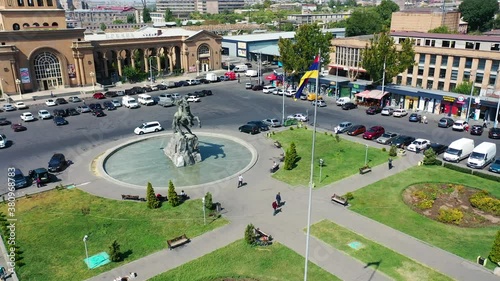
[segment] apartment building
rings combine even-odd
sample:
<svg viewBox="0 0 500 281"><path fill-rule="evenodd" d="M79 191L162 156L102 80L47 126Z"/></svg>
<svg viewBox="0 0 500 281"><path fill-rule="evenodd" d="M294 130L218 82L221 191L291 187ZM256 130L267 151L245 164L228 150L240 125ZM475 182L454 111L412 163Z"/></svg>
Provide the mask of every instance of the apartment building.
<svg viewBox="0 0 500 281"><path fill-rule="evenodd" d="M174 16L181 18L187 18L189 14L195 12L215 14L219 13L223 11L233 11L237 9L242 9L245 5L245 0L157 0L156 2L157 12L165 12L167 8L172 12Z"/></svg>
<svg viewBox="0 0 500 281"><path fill-rule="evenodd" d="M65 15L66 19L73 25L80 28L84 28L93 29L103 23L107 26L111 25L117 21L127 22L127 17L130 15L135 15L136 8L130 7L99 7L101 8L89 9L66 10Z"/></svg>
<svg viewBox="0 0 500 281"><path fill-rule="evenodd" d="M318 22L323 23L328 23L340 21L346 19L350 16L350 12L345 12L347 13L325 14L313 14L309 13L301 14L296 14L288 15L286 20L294 22L297 24L309 24Z"/></svg>
<svg viewBox="0 0 500 281"><path fill-rule="evenodd" d="M457 11L443 11L436 9L412 9L414 10L395 12L392 14L390 31L407 31L428 32L428 31L445 25L451 31L458 31L460 23L461 14Z"/></svg>

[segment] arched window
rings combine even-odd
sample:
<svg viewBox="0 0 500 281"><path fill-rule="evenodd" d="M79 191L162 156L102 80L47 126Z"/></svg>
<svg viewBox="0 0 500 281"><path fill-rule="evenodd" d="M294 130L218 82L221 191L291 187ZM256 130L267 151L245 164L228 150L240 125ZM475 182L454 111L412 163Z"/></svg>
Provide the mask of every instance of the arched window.
<svg viewBox="0 0 500 281"><path fill-rule="evenodd" d="M44 5L44 1L42 0L37 0L37 4L39 7L43 7Z"/></svg>
<svg viewBox="0 0 500 281"><path fill-rule="evenodd" d="M34 4L33 0L27 0L28 6L34 6Z"/></svg>
<svg viewBox="0 0 500 281"><path fill-rule="evenodd" d="M53 22L52 25L52 27L58 27L58 23L57 22Z"/></svg>
<svg viewBox="0 0 500 281"><path fill-rule="evenodd" d="M23 28L28 28L29 26L29 24L28 23L24 23L23 26Z"/></svg>
<svg viewBox="0 0 500 281"><path fill-rule="evenodd" d="M36 21L34 24L33 22L33 26L38 27L39 27L39 25Z"/></svg>
<svg viewBox="0 0 500 281"><path fill-rule="evenodd" d="M208 46L209 45L203 44L198 48L198 57L201 58L206 57L210 57L210 50Z"/></svg>
<svg viewBox="0 0 500 281"><path fill-rule="evenodd" d="M63 85L61 69L60 61L53 53L49 52L43 52L35 56L33 63L35 74L36 79L39 85L43 85L44 81L48 81L50 85L56 86Z"/></svg>
<svg viewBox="0 0 500 281"><path fill-rule="evenodd" d="M18 0L17 3L18 1L18 6L24 6L24 0Z"/></svg>
<svg viewBox="0 0 500 281"><path fill-rule="evenodd" d="M14 23L13 26L13 30L20 30L20 25L16 23Z"/></svg>
<svg viewBox="0 0 500 281"><path fill-rule="evenodd" d="M44 28L45 27L49 26L49 24L45 22L43 24Z"/></svg>

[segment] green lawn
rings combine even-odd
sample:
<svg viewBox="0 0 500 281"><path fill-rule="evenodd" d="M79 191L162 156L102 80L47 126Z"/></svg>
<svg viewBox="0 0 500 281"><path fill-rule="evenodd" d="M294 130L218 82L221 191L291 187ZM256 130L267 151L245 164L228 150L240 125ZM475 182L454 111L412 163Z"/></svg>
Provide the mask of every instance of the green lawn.
<svg viewBox="0 0 500 281"><path fill-rule="evenodd" d="M228 223L226 219L208 220L204 227L202 204L200 200L189 200L177 207L173 208L167 204L156 210L147 209L146 203L110 200L94 196L77 189L69 190L54 190L18 200L16 204L16 214L17 218L16 239L21 248L24 265L17 270L20 277L25 280L76 280L80 281L165 248L167 240L185 233L189 237L194 237ZM115 238L121 246L121 250L127 256L123 262L112 263L89 271L84 262L85 254L83 239L85 235L90 236L87 243L89 256L108 250ZM88 207L90 211L89 215L83 215L82 209ZM2 203L1 209L4 214L7 206Z"/></svg>
<svg viewBox="0 0 500 281"><path fill-rule="evenodd" d="M498 183L438 166L422 166L412 168L353 192L354 198L351 202L351 210L415 237L464 258L475 262L478 255L485 257L489 255L497 231L499 227L467 228L444 224L430 219L411 210L402 200L402 192L408 186L416 183L427 182L433 182L454 183L486 190L496 197L500 197L500 187Z"/></svg>
<svg viewBox="0 0 500 281"><path fill-rule="evenodd" d="M371 263L371 267L379 271L384 273L395 280L431 280L435 281L446 280L454 280L434 270L392 250L370 240L332 222L324 220L311 226L311 234L335 248L362 262L367 264ZM363 245L356 250L349 246L348 244L353 242L359 242Z"/></svg>
<svg viewBox="0 0 500 281"><path fill-rule="evenodd" d="M233 278L237 279L251 278L256 281L278 281L302 280L304 273L304 258L288 248L276 242L273 245L265 247L253 247L246 244L244 240L238 240L223 248L217 250L211 253L150 279L152 281L197 281L226 280L222 278ZM320 268L313 263L309 263L308 270L308 280L312 281L341 280Z"/></svg>
<svg viewBox="0 0 500 281"><path fill-rule="evenodd" d="M318 187L324 186L357 173L359 173L359 168L364 166L365 160L366 149L365 145L353 142L340 138L339 142L336 141L335 135L326 135L322 132L317 132L316 136L315 153L314 184ZM286 130L272 135L272 138L279 141L286 152L291 142L295 142L297 149L297 153L300 158L295 168L291 170L285 170L282 168L273 176L277 179L285 182L293 186L303 185L308 186L310 175L312 132L311 128L305 129L298 129L294 126L292 130ZM388 152L384 152L380 149L368 147L368 157L369 165L372 167L386 162L388 158ZM322 169L321 181L319 178L319 159L324 159L325 165Z"/></svg>

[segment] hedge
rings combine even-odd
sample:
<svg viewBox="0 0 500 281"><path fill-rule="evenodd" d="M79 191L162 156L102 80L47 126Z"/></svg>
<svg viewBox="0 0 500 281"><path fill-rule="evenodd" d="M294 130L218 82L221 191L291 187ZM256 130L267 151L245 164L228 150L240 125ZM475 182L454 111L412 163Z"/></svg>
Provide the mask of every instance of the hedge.
<svg viewBox="0 0 500 281"><path fill-rule="evenodd" d="M444 163L443 166L450 169L460 172L468 174L472 174L472 170L471 169L459 166L447 163Z"/></svg>
<svg viewBox="0 0 500 281"><path fill-rule="evenodd" d="M477 171L473 171L473 175L475 175L479 177L494 181L500 182L500 177L495 175L485 173Z"/></svg>

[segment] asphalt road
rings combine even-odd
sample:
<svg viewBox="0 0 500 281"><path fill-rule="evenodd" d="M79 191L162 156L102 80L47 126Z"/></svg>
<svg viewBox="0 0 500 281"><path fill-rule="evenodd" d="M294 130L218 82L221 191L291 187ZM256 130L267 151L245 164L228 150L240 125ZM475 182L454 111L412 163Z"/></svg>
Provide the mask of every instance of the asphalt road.
<svg viewBox="0 0 500 281"><path fill-rule="evenodd" d="M106 111L107 116L98 118L88 113L67 117L68 125L57 127L52 120L39 120L25 124L28 130L23 132L13 132L9 126L0 127L0 131L12 141L11 146L0 150L0 183L7 183L7 167L19 167L26 175L29 170L40 167L45 167L53 152L63 152L69 160L76 162L80 153L109 141L132 136L134 128L147 121L159 121L166 130L170 130L173 115L177 107L143 106L137 109L120 108L114 111ZM211 89L215 95L201 98L202 102L191 105L192 114L199 115L204 128L236 128L250 120L261 120L269 117L282 118L282 97L265 94L260 91L245 90L245 83L248 79L243 77L240 83L229 81L206 85L201 85L170 89L165 92L184 94L203 89ZM487 139L487 133L480 136L472 136L467 133L454 131L437 127L437 121L441 117L428 115L429 124L409 123L408 117L396 118L391 116L367 115L363 108L345 111L335 105L332 99L326 99L328 106L317 110L317 126L329 130L342 121L350 121L356 124L364 124L367 128L381 124L386 130L447 144L461 137L474 138L477 145L483 141L491 141L500 144L498 140ZM285 97L285 115L297 113L308 113L312 121L314 108L310 103ZM0 117L5 117L13 123L23 123L19 117L22 111L0 112ZM45 108L51 112L57 108L68 108L79 104L68 104L49 108L44 105L33 105L27 110L36 115L39 109ZM0 184L0 194L6 192L6 184ZM56 175L64 181L66 172ZM165 91L149 93L155 96ZM87 99L87 104L93 102Z"/></svg>

